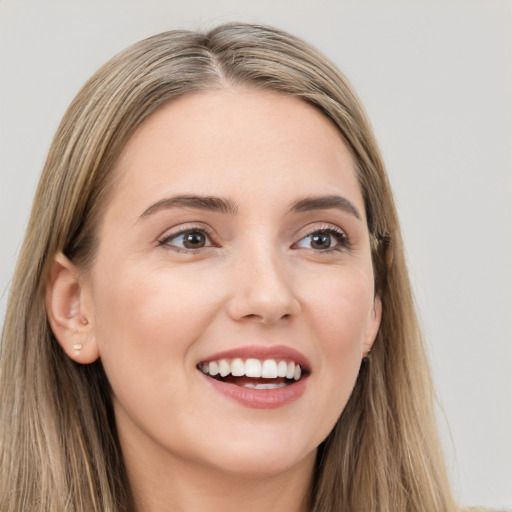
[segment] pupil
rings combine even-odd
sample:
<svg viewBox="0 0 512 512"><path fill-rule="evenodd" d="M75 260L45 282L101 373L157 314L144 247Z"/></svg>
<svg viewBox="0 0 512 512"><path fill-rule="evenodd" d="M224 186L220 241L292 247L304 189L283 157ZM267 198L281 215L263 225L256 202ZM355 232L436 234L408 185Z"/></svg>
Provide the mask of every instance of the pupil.
<svg viewBox="0 0 512 512"><path fill-rule="evenodd" d="M330 247L331 243L331 236L328 234L324 234L326 233L320 234L321 233L313 235L312 234L311 240L311 244L314 249L326 249Z"/></svg>
<svg viewBox="0 0 512 512"><path fill-rule="evenodd" d="M190 248L197 248L204 247L205 243L205 238L203 234L199 232L189 232L184 238L184 243L185 247Z"/></svg>

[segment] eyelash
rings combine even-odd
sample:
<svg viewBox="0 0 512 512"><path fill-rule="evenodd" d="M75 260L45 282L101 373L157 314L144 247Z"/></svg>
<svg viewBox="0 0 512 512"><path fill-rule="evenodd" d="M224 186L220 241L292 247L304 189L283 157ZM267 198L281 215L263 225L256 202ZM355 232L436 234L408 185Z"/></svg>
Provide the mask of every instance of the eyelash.
<svg viewBox="0 0 512 512"><path fill-rule="evenodd" d="M196 253L202 250L211 247L217 247L213 241L214 237L212 231L203 226L191 226L166 235L161 239L158 240L158 246L170 250L181 253ZM298 244L307 238L317 234L327 234L334 237L337 243L333 246L326 249L321 249L309 248L318 254L327 254L336 251L346 250L351 248L350 241L345 232L337 228L330 226L322 226L311 230L301 237L299 241L291 246L297 248ZM195 233L195 232L204 234L207 238L210 245L203 247L192 249L180 247L168 243L173 240L188 233Z"/></svg>

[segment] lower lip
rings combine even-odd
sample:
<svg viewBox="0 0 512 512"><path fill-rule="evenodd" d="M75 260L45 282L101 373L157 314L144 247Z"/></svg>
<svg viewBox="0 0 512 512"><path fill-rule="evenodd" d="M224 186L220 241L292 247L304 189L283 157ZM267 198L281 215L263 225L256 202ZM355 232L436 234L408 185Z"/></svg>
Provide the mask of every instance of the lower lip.
<svg viewBox="0 0 512 512"><path fill-rule="evenodd" d="M299 399L305 391L308 378L307 375L300 380L281 388L258 390L223 382L209 377L201 373L201 374L214 389L230 399L246 407L260 409L276 409L287 405Z"/></svg>

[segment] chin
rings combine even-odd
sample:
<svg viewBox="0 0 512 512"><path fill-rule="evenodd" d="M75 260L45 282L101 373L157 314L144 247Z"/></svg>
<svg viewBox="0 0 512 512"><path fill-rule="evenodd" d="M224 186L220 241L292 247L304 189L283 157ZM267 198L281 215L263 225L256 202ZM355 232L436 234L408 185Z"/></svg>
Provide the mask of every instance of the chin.
<svg viewBox="0 0 512 512"><path fill-rule="evenodd" d="M267 450L260 451L259 453L249 453L243 456L235 455L222 461L222 466L217 460L216 469L228 474L241 478L254 479L276 477L293 471L294 469L311 464L311 470L314 466L314 462L316 455L316 448L311 452L299 457L295 456L291 453L285 454L279 451L275 451L271 453Z"/></svg>
<svg viewBox="0 0 512 512"><path fill-rule="evenodd" d="M297 467L302 467L310 464L313 469L317 448L317 444L306 446L303 441L291 438L288 431L284 433L268 432L263 437L260 430L260 435L250 435L234 438L223 443L216 442L216 449L210 451L208 461L202 460L209 466L225 473L244 478L260 478L271 477L286 473Z"/></svg>

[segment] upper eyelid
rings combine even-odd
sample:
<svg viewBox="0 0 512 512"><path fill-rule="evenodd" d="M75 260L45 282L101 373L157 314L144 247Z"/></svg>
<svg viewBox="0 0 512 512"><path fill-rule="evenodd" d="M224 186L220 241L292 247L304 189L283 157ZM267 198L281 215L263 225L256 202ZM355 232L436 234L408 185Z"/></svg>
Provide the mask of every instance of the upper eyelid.
<svg viewBox="0 0 512 512"><path fill-rule="evenodd" d="M205 224L201 222L197 222L191 221L193 222L187 222L181 223L175 226L168 228L164 231L157 237L160 238L165 237L169 235L178 235L185 232L197 230L198 231L204 231L209 234L213 230Z"/></svg>
<svg viewBox="0 0 512 512"><path fill-rule="evenodd" d="M313 233L320 231L327 231L329 230L337 232L348 239L348 235L346 231L340 227L334 224L325 222L321 222L319 223L313 223L306 226L297 231L297 236L299 240Z"/></svg>

